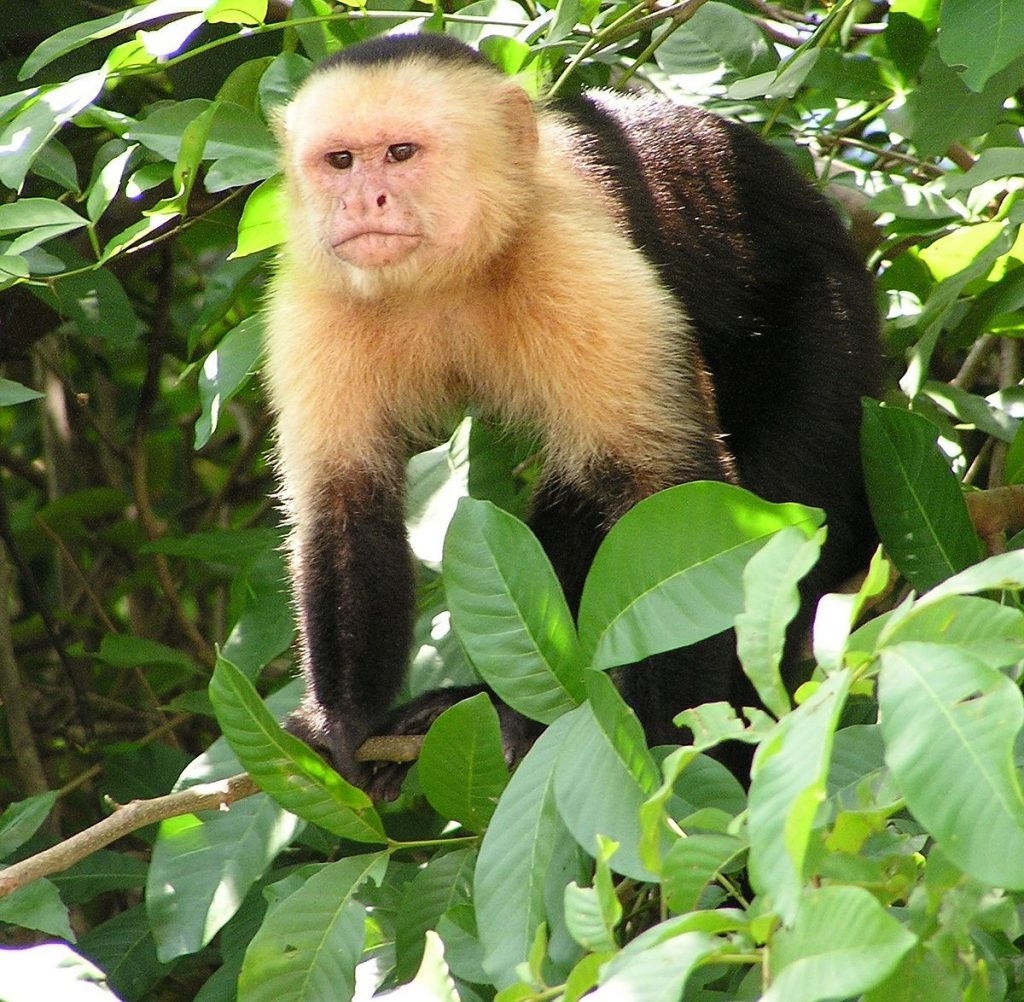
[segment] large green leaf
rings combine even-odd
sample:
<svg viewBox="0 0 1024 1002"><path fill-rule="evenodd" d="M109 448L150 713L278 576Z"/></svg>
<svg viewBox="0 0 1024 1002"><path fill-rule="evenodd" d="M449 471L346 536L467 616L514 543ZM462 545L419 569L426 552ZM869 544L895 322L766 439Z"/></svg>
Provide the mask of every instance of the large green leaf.
<svg viewBox="0 0 1024 1002"><path fill-rule="evenodd" d="M214 810L162 821L153 850L147 880L146 904L149 921L162 961L201 950L235 913L252 886L302 827L301 822L268 797L257 795L237 802L227 810ZM238 774L241 765L224 739L217 740L184 771L175 785L175 791ZM272 705L292 703L293 696L272 697Z"/></svg>
<svg viewBox="0 0 1024 1002"><path fill-rule="evenodd" d="M0 859L6 858L31 837L45 820L49 814L57 797L57 791L50 791L10 804L0 815Z"/></svg>
<svg viewBox="0 0 1024 1002"><path fill-rule="evenodd" d="M969 648L973 654L995 668L1011 665L1024 658L1024 612L1011 606L1003 606L991 600L973 596L950 595L937 601L915 602L911 608L884 614L870 621L856 631L850 639L849 649L873 653L882 648L909 641L951 644Z"/></svg>
<svg viewBox="0 0 1024 1002"><path fill-rule="evenodd" d="M347 782L303 742L282 730L266 708L250 682L238 668L220 657L209 686L210 697L225 735L242 764L261 788L288 810L336 834L355 841L383 843L387 841L380 820L367 795Z"/></svg>
<svg viewBox="0 0 1024 1002"><path fill-rule="evenodd" d="M608 677L604 673L589 672L587 681L590 701L572 712L573 726L560 755L555 774L555 788L559 811L566 825L581 846L593 856L598 852L598 835L619 842L619 850L611 857L610 865L616 872L642 880L657 879L640 860L641 827L640 809L646 799L659 786L659 774L644 740L643 731L632 709L626 705Z"/></svg>
<svg viewBox="0 0 1024 1002"><path fill-rule="evenodd" d="M804 869L814 818L825 794L828 769L835 732L851 683L849 672L839 672L827 678L807 701L782 719L757 749L752 770L749 799L750 879L756 890L768 896L775 910L787 921L792 921L804 890Z"/></svg>
<svg viewBox="0 0 1024 1002"><path fill-rule="evenodd" d="M196 425L195 449L200 449L206 444L217 427L221 410L246 384L258 365L262 351L262 318L255 314L245 319L225 335L217 347L207 357L203 364L199 378L199 394L201 413Z"/></svg>
<svg viewBox="0 0 1024 1002"><path fill-rule="evenodd" d="M673 913L680 914L695 910L704 889L711 880L726 867L737 860L746 850L746 843L736 836L717 832L695 832L676 842L665 857L663 875L663 892L666 905Z"/></svg>
<svg viewBox="0 0 1024 1002"><path fill-rule="evenodd" d="M396 961L396 974L399 980L406 980L414 974L423 957L425 932L436 928L441 918L451 907L470 902L473 872L477 859L475 850L466 848L436 856L427 862L406 887L397 913L395 939Z"/></svg>
<svg viewBox="0 0 1024 1002"><path fill-rule="evenodd" d="M284 193L281 175L277 174L262 183L248 196L238 227L237 244L230 257L236 259L274 247L283 242L286 235L284 216Z"/></svg>
<svg viewBox="0 0 1024 1002"><path fill-rule="evenodd" d="M75 934L71 927L67 906L62 901L56 887L49 880L40 878L24 885L0 899L0 926L17 927L34 930L71 942L75 942Z"/></svg>
<svg viewBox="0 0 1024 1002"><path fill-rule="evenodd" d="M579 615L580 642L593 667L602 669L635 662L650 655L685 646L730 628L743 606L742 570L749 558L778 530L795 524L808 536L824 522L822 511L795 504L771 504L740 488L719 482L692 482L665 490L638 503L616 523L598 550L584 588Z"/></svg>
<svg viewBox="0 0 1024 1002"><path fill-rule="evenodd" d="M722 947L722 941L703 932L691 931L656 942L649 946L636 940L612 959L602 971L600 988L587 996L588 1002L622 1002L627 999L645 1002L677 1002L692 971L703 961Z"/></svg>
<svg viewBox="0 0 1024 1002"><path fill-rule="evenodd" d="M144 905L138 904L116 915L90 930L77 944L84 955L98 964L106 973L109 984L122 999L144 998L158 982L173 970L173 965L165 963L158 958L153 934L146 920Z"/></svg>
<svg viewBox="0 0 1024 1002"><path fill-rule="evenodd" d="M924 417L898 408L885 407L872 401L865 401L862 434L865 476L872 514L886 550L902 573L918 591L924 591L980 559L982 550L968 515L960 486L936 446L938 430Z"/></svg>
<svg viewBox="0 0 1024 1002"><path fill-rule="evenodd" d="M772 983L761 1002L820 1002L857 996L887 978L902 958L916 944L916 937L887 912L867 890L853 886L834 886L807 890L801 899L792 928L782 930L773 938L770 956Z"/></svg>
<svg viewBox="0 0 1024 1002"><path fill-rule="evenodd" d="M107 78L105 69L81 74L61 83L48 87L40 88L36 100L26 106L0 133L0 149L4 151L0 161L0 182L13 190L19 190L31 165L59 128L92 103L100 93Z"/></svg>
<svg viewBox="0 0 1024 1002"><path fill-rule="evenodd" d="M880 720L886 747L886 760L911 811L959 867L981 881L1005 888L1024 889L1024 796L1014 764L1014 746L1024 720L1024 702L1018 685L964 648L943 644L908 642L882 650L879 689Z"/></svg>
<svg viewBox="0 0 1024 1002"><path fill-rule="evenodd" d="M497 987L505 987L518 981L516 967L526 960L540 924L545 921L545 892L548 870L557 846L569 837L555 807L554 788L555 763L574 725L573 712L560 718L543 733L516 770L502 796L482 843L474 877L474 898L479 936L485 950L483 965Z"/></svg>
<svg viewBox="0 0 1024 1002"><path fill-rule="evenodd" d="M790 710L790 700L780 672L787 627L799 610L800 600L798 584L818 559L825 532L809 538L797 528L787 527L774 536L748 563L743 572L744 610L736 618L737 650L745 673L754 685L762 702L778 717Z"/></svg>
<svg viewBox="0 0 1024 1002"><path fill-rule="evenodd" d="M494 811L499 796L507 784L509 775L503 752L501 730L496 711L487 693L480 693L449 708L433 722L424 740L418 763L420 781L428 801L443 817L456 820L473 832L483 832Z"/></svg>
<svg viewBox="0 0 1024 1002"><path fill-rule="evenodd" d="M207 99L194 98L161 107L132 126L125 138L131 141L141 143L167 160L174 161L180 156L187 127L210 107L216 108L202 147L202 159L207 160L219 160L224 158L243 157L260 165L263 178L275 173L274 143L269 130L254 113L239 105L228 103L212 104Z"/></svg>
<svg viewBox="0 0 1024 1002"><path fill-rule="evenodd" d="M1024 18L1017 0L944 0L941 6L940 32L938 38L938 50L946 64L955 69L963 67L960 76L971 90L979 92L990 77L1024 54Z"/></svg>
<svg viewBox="0 0 1024 1002"><path fill-rule="evenodd" d="M668 39L656 49L655 57L660 68L668 74L705 74L716 70L729 71L744 77L757 73L770 71L778 64L778 55L752 20L731 5L712 1L701 6L679 29L670 32Z"/></svg>
<svg viewBox="0 0 1024 1002"><path fill-rule="evenodd" d="M387 853L372 853L343 859L323 868L271 910L247 949L238 985L239 997L254 1002L314 1002L352 998L355 986L355 968L364 948L366 908L354 896L368 878L378 884L382 881L388 860Z"/></svg>
<svg viewBox="0 0 1024 1002"><path fill-rule="evenodd" d="M524 524L489 502L463 498L459 503L444 544L443 575L454 628L472 663L503 701L529 718L549 723L581 702L583 693L579 654L572 617L552 568L538 541Z"/></svg>
<svg viewBox="0 0 1024 1002"><path fill-rule="evenodd" d="M97 19L70 26L48 37L35 48L23 65L19 73L19 79L26 79L56 59L92 41L154 21L178 14L186 14L203 10L210 5L211 0L156 0L150 3Z"/></svg>

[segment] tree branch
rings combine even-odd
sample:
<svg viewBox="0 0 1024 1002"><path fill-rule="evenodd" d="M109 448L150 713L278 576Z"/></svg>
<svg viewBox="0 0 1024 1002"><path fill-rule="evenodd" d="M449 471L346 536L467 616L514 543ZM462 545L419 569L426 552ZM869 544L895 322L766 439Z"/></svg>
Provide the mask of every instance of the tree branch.
<svg viewBox="0 0 1024 1002"><path fill-rule="evenodd" d="M206 810L226 810L231 804L260 791L249 775L243 773L224 780L198 785L179 792L148 800L138 800L117 807L110 816L53 847L12 865L0 872L0 897L4 897L35 880L61 871L131 832L165 819Z"/></svg>

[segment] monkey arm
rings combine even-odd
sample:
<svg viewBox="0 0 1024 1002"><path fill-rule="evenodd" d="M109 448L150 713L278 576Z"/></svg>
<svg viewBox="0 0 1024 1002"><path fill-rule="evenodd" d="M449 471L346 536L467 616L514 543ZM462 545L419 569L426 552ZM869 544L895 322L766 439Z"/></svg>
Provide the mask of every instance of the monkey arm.
<svg viewBox="0 0 1024 1002"><path fill-rule="evenodd" d="M404 675L412 637L415 596L414 570L405 532L402 494L393 481L366 471L348 471L324 484L298 521L292 539L292 560L307 687L306 700L289 722L289 729L310 743L327 749L340 772L354 782L364 778L364 769L356 763L355 750L373 732L396 695Z"/></svg>

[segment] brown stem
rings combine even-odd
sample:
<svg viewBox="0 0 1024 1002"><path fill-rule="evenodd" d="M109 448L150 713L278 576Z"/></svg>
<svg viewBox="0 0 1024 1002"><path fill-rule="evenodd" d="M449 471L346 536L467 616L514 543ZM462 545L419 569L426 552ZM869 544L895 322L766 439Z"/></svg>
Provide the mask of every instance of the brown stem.
<svg viewBox="0 0 1024 1002"><path fill-rule="evenodd" d="M45 792L49 786L35 742L27 710L28 701L25 696L14 653L10 627L9 611L11 607L10 595L13 573L7 558L4 544L0 541L0 697L3 701L13 755L17 764L23 790L30 796Z"/></svg>
<svg viewBox="0 0 1024 1002"><path fill-rule="evenodd" d="M240 774L227 779L201 785L150 800L138 800L116 807L113 814L61 843L0 871L0 897L6 896L35 880L65 870L76 862L132 832L161 820L207 810L222 810L239 800L259 792L257 786L248 774Z"/></svg>
<svg viewBox="0 0 1024 1002"><path fill-rule="evenodd" d="M399 763L416 761L419 757L424 739L422 735L388 735L368 738L355 752L356 760L362 762L390 762Z"/></svg>

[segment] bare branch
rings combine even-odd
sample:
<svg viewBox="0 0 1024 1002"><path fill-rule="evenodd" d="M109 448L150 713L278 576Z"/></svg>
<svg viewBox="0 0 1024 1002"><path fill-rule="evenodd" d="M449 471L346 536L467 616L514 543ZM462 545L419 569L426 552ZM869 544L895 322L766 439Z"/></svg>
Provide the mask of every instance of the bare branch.
<svg viewBox="0 0 1024 1002"><path fill-rule="evenodd" d="M148 800L137 800L116 808L110 816L59 844L15 864L0 872L0 897L4 897L35 880L64 870L80 860L132 832L161 820L206 810L226 810L233 803L260 791L248 774L240 774L224 780L199 785L168 795Z"/></svg>

